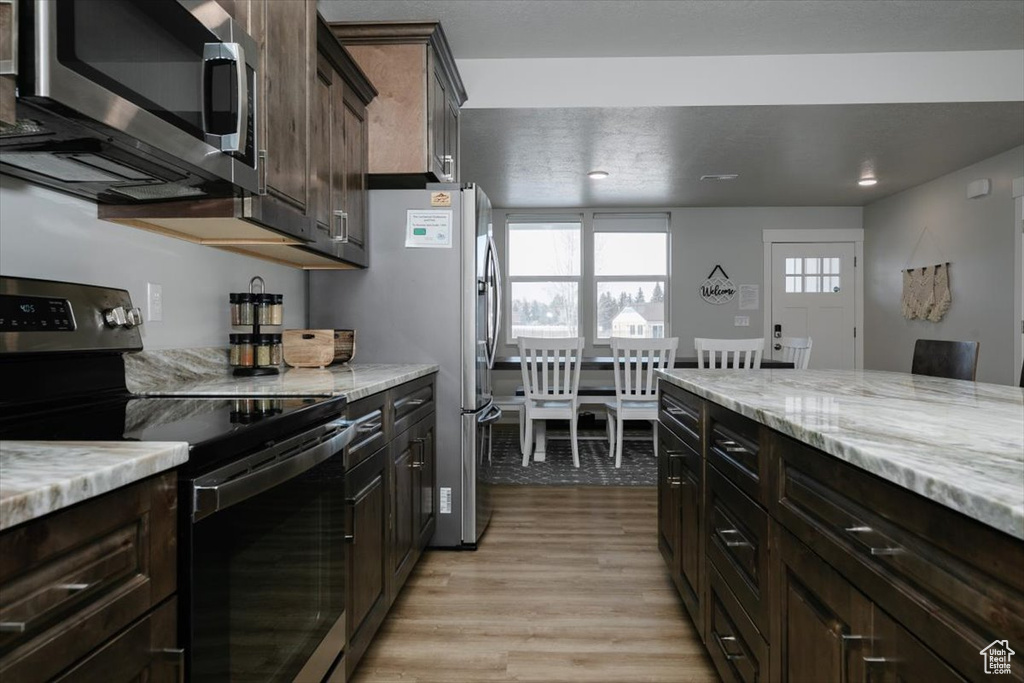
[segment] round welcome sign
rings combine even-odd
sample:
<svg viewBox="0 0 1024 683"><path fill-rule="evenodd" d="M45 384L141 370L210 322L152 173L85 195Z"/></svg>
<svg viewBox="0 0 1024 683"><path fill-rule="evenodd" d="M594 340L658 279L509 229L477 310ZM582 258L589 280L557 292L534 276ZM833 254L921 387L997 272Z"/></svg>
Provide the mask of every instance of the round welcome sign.
<svg viewBox="0 0 1024 683"><path fill-rule="evenodd" d="M714 304L723 304L733 299L737 291L736 287L728 277L725 271L720 265L716 265L715 267L700 287L700 293L702 298L709 303ZM720 276L715 275L720 272Z"/></svg>

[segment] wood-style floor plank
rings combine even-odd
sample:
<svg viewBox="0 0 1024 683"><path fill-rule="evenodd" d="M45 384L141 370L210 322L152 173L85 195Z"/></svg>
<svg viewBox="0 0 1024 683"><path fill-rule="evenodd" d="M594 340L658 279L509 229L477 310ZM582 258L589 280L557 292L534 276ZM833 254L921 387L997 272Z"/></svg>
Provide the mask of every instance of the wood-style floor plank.
<svg viewBox="0 0 1024 683"><path fill-rule="evenodd" d="M719 681L670 581L656 543L656 497L653 488L595 487L499 487L494 490L495 513L477 552L427 551L421 560L354 675L353 683L440 683L506 681L617 683L631 682L699 683Z"/></svg>

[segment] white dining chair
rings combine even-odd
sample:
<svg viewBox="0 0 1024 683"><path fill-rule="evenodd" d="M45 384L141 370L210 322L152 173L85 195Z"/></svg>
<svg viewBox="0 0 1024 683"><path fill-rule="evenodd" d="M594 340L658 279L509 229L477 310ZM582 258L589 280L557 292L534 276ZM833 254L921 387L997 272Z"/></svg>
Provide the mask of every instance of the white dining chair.
<svg viewBox="0 0 1024 683"><path fill-rule="evenodd" d="M620 338L612 337L611 342L616 399L605 403L608 429L610 456L614 456L615 468L621 468L625 419L652 420L655 448L657 443L658 399L658 382L655 370L673 368L678 344L678 338Z"/></svg>
<svg viewBox="0 0 1024 683"><path fill-rule="evenodd" d="M573 463L576 468L580 468L577 432L578 391L580 376L580 364L584 342L584 338L542 338L518 337L525 402L525 434L522 465L527 467L533 450L534 420L569 419Z"/></svg>
<svg viewBox="0 0 1024 683"><path fill-rule="evenodd" d="M807 369L808 367L812 344L812 338L783 337L779 342L782 352L782 356L781 360L785 362L792 362L795 369Z"/></svg>
<svg viewBox="0 0 1024 683"><path fill-rule="evenodd" d="M748 339L723 339L695 338L695 349L697 354L698 368L759 369L763 352L764 338Z"/></svg>

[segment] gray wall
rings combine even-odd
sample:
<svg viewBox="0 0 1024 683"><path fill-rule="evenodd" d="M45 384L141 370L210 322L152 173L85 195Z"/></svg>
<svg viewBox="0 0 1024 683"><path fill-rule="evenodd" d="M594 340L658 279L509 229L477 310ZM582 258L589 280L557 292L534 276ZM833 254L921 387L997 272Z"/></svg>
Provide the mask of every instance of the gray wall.
<svg viewBox="0 0 1024 683"><path fill-rule="evenodd" d="M134 303L145 311L147 281L163 285L163 322L147 322L142 326L143 342L146 349L179 348L203 346L227 346L227 335L231 330L228 314L228 292L247 291L250 277L262 274L271 292L284 294L285 327L305 327L306 307L306 274L302 271L99 220L94 203L29 184L7 176L0 176L0 274L80 282L128 289Z"/></svg>
<svg viewBox="0 0 1024 683"><path fill-rule="evenodd" d="M693 356L693 337L750 338L763 336L764 301L762 229L849 229L862 227L862 209L858 207L741 207L737 208L601 209L597 213L639 213L645 211L668 211L670 215L671 247L669 299L671 331L666 335L680 337L679 356ZM755 284L762 287L760 309L753 311L739 311L738 297L726 304L714 305L704 302L697 289L716 264L721 264L735 284ZM531 211L522 209L496 210L494 218L495 238L499 251L505 251L505 218L507 214L523 214ZM584 286L581 296L582 330L593 330L593 293ZM495 390L497 394L510 394L521 381L516 373L506 372L498 375ZM547 215L560 212L584 214L584 230L588 229L594 209L576 209L559 210L545 209L536 211ZM584 273L593 271L592 257L585 246L591 242L584 239ZM608 346L587 346L586 354L609 355ZM750 327L734 327L735 315L747 315L750 319ZM610 377L598 374L593 378L584 376L583 381L610 382ZM516 348L506 345L498 355L516 355Z"/></svg>
<svg viewBox="0 0 1024 683"><path fill-rule="evenodd" d="M865 368L909 372L916 338L980 341L980 350L977 380L1015 385L1019 378L1013 361L1015 337L1019 332L1018 314L1014 309L1015 230L1014 205L1011 186L1013 178L1024 175L1024 147L1017 148L864 207L865 245ZM901 269L949 261L952 306L940 323L904 319L901 314ZM988 177L993 185L988 197L968 200L965 193L968 182ZM929 232L909 263L915 244L926 225Z"/></svg>

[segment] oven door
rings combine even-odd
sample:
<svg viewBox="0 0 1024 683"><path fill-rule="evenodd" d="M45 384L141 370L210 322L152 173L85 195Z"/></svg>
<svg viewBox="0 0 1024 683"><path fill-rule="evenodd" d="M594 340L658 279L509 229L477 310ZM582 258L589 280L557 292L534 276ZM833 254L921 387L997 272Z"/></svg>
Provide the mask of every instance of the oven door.
<svg viewBox="0 0 1024 683"><path fill-rule="evenodd" d="M345 617L346 566L344 464L343 451L355 434L355 426L347 423L335 423L293 439L191 481L193 505L183 603L185 607L183 634L186 644L188 680L195 682L221 682L321 681L343 649L346 640Z"/></svg>
<svg viewBox="0 0 1024 683"><path fill-rule="evenodd" d="M165 0L144 3L136 0L33 0L34 21L24 22L37 62L20 84L21 95L49 100L186 162L196 168L251 192L258 192L255 115L258 104L259 47L217 3L198 0Z"/></svg>

